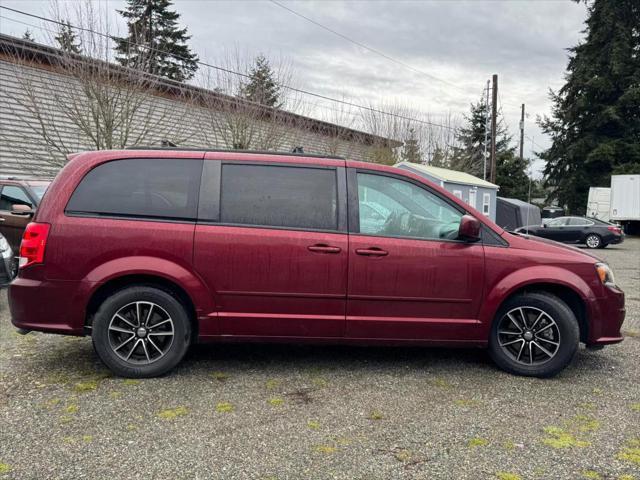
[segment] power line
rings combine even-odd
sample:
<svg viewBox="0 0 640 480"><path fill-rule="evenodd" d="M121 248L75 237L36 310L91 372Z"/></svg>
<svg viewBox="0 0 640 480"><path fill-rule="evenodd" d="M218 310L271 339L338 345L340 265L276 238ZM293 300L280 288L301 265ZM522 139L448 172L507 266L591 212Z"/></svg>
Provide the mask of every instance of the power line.
<svg viewBox="0 0 640 480"><path fill-rule="evenodd" d="M410 70L442 83L449 85L462 91L466 91L465 89L448 81L439 78L422 70L416 68L402 61L396 59L374 48L368 46L314 20L294 10L275 0L270 0L271 3L301 18L349 42L367 50L388 60L404 67Z"/></svg>
<svg viewBox="0 0 640 480"><path fill-rule="evenodd" d="M298 93L364 110L385 115L396 118L455 131L457 128L446 125L419 119L374 108L334 98L324 95L289 86L284 84L278 84L281 88ZM112 40L112 36L87 28L65 23L37 15L0 5L0 9L2 9L62 26L68 26L75 29L107 38ZM246 78L251 78L250 75L238 72L202 61L196 61L198 65ZM126 40L127 45L150 49L147 45L140 44ZM186 58L155 48L154 51L161 53L168 54L180 59L187 60ZM27 25L26 23L7 17L3 18ZM41 26L29 25L35 28L39 28L47 30Z"/></svg>

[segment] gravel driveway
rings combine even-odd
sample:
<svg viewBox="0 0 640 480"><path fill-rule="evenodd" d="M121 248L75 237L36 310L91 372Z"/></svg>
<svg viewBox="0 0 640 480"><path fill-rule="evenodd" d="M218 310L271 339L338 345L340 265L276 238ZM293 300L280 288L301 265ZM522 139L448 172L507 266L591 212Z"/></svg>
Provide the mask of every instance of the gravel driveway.
<svg viewBox="0 0 640 480"><path fill-rule="evenodd" d="M628 297L627 338L623 343L595 353L581 349L572 366L551 381L516 377L497 371L483 351L404 348L366 348L233 345L195 347L177 370L163 378L141 381L114 379L96 358L89 339L37 334L19 336L10 325L5 293L0 301L0 478L33 479L332 479L593 479L640 480L640 238L597 252L609 261Z"/></svg>

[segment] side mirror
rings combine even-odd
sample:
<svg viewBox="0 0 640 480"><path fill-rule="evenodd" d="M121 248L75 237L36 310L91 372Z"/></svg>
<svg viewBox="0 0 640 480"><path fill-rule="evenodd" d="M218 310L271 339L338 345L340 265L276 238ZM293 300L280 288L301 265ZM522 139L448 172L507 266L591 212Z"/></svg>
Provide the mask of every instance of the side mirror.
<svg viewBox="0 0 640 480"><path fill-rule="evenodd" d="M11 214L13 215L26 216L30 216L34 214L34 212L32 208L27 205L21 204L13 204L12 207Z"/></svg>
<svg viewBox="0 0 640 480"><path fill-rule="evenodd" d="M470 215L464 215L461 219L459 227L458 235L458 239L463 240L469 242L475 242L480 240L480 231L481 225L479 221L474 217Z"/></svg>

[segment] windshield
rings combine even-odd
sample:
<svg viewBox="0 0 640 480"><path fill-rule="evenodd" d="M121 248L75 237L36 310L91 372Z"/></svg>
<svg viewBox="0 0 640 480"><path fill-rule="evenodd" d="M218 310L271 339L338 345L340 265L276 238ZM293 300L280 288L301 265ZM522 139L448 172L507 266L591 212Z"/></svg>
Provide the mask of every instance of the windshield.
<svg viewBox="0 0 640 480"><path fill-rule="evenodd" d="M30 185L30 187L34 194L36 195L38 202L40 202L49 185L49 183L41 183L43 184Z"/></svg>

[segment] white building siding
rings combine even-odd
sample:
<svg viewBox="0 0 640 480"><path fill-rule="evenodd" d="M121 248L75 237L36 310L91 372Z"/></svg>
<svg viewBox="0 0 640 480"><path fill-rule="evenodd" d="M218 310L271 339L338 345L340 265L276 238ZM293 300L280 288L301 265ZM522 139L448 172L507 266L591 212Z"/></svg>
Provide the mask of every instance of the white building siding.
<svg viewBox="0 0 640 480"><path fill-rule="evenodd" d="M0 176L53 176L59 168L52 161L62 164L65 158L63 153L52 151L43 140L38 115L47 127L46 131L57 138L55 143L64 145L64 150L70 152L94 149L94 144L63 110L64 99L78 91L82 87L77 80L54 72L48 69L23 66L0 59ZM185 147L216 148L230 148L220 130L222 122L221 113L199 106L160 96L149 95L143 106L136 115L140 119L133 123L152 125L151 129L141 142L135 139L141 132L140 127L134 127L126 145L159 145L162 140L168 140ZM273 126L264 122L262 127L254 127L256 138L268 136L278 139L270 143L270 150L289 151L295 147L302 146L305 153L343 156L355 160L367 160L370 146L356 140L343 140L296 126L284 125ZM37 111L30 107L34 104L38 105Z"/></svg>

